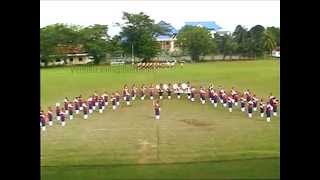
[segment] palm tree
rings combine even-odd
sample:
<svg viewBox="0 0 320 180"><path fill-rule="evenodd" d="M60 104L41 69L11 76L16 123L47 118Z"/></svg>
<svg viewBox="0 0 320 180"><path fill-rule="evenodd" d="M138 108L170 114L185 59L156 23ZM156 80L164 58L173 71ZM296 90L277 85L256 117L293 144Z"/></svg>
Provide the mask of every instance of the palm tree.
<svg viewBox="0 0 320 180"><path fill-rule="evenodd" d="M272 55L272 50L276 48L276 42L273 38L271 34L269 32L265 31L264 34L264 47L269 53L270 51L270 55Z"/></svg>

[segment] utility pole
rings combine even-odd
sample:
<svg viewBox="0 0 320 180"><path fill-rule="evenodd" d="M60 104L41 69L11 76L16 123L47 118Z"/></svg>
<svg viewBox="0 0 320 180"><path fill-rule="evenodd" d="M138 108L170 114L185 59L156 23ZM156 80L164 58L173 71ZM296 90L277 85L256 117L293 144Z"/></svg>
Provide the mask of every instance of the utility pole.
<svg viewBox="0 0 320 180"><path fill-rule="evenodd" d="M134 52L133 41L132 44L132 65L134 65Z"/></svg>

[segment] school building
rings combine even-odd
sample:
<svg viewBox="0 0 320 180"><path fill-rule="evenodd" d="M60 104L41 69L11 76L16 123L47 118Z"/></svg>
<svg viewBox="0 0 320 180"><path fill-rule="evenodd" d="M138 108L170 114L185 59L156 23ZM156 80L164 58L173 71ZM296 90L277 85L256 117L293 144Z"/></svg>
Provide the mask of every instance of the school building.
<svg viewBox="0 0 320 180"><path fill-rule="evenodd" d="M175 44L176 38L176 36L178 32L179 31L170 24L164 21L160 21L158 24L166 29L168 29L168 32L165 34L161 34L156 37L158 38L156 38L159 43L162 50L166 50L170 52L172 52L176 50L177 49L177 45ZM232 33L229 31L225 30L221 27L218 25L217 25L215 21L198 21L194 22L185 22L185 25L200 27L205 28L210 31L212 38L214 38L214 34L217 33L222 36L225 35L229 35Z"/></svg>

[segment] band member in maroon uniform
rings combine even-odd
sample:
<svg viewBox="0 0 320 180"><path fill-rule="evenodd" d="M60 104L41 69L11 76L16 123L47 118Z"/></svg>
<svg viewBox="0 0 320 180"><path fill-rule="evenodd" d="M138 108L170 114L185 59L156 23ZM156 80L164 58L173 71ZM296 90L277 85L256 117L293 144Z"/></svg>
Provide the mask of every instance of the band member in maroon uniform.
<svg viewBox="0 0 320 180"><path fill-rule="evenodd" d="M251 118L252 118L253 106L253 102L250 100L248 103L247 112L248 110L248 117Z"/></svg>
<svg viewBox="0 0 320 180"><path fill-rule="evenodd" d="M233 96L229 96L227 99L228 106L229 110L229 112L232 112L232 107L234 100L232 97Z"/></svg>
<svg viewBox="0 0 320 180"><path fill-rule="evenodd" d="M83 99L81 94L78 98L79 106L80 106L79 109L81 112L83 109L82 105L83 103Z"/></svg>
<svg viewBox="0 0 320 180"><path fill-rule="evenodd" d="M88 119L88 109L87 102L83 102L82 107L83 107L83 111L84 119Z"/></svg>
<svg viewBox="0 0 320 180"><path fill-rule="evenodd" d="M87 101L88 104L89 114L92 114L93 112L93 103L94 105L93 98L91 97L89 97Z"/></svg>
<svg viewBox="0 0 320 180"><path fill-rule="evenodd" d="M248 89L244 91L244 96L246 97L246 101L249 102L251 99L251 94L249 89Z"/></svg>
<svg viewBox="0 0 320 180"><path fill-rule="evenodd" d="M244 112L245 110L245 105L246 99L242 96L240 99L240 103L241 111Z"/></svg>
<svg viewBox="0 0 320 180"><path fill-rule="evenodd" d="M163 99L163 92L164 92L163 88L163 84L160 84L159 91L158 89L159 99Z"/></svg>
<svg viewBox="0 0 320 180"><path fill-rule="evenodd" d="M187 82L187 89L186 87L187 97L189 99L191 99L191 87L190 82Z"/></svg>
<svg viewBox="0 0 320 180"><path fill-rule="evenodd" d="M217 107L218 100L219 96L218 98L218 94L214 89L213 92L213 99L214 107Z"/></svg>
<svg viewBox="0 0 320 180"><path fill-rule="evenodd" d="M126 101L126 92L128 89L127 85L125 83L123 90L123 100Z"/></svg>
<svg viewBox="0 0 320 180"><path fill-rule="evenodd" d="M125 91L125 98L127 106L131 105L130 104L130 93L128 88L126 88Z"/></svg>
<svg viewBox="0 0 320 180"><path fill-rule="evenodd" d="M72 120L73 118L73 106L71 102L68 104L68 105L69 119Z"/></svg>
<svg viewBox="0 0 320 180"><path fill-rule="evenodd" d="M275 96L274 98L273 96L272 103L273 104L271 104L273 108L273 115L276 116L277 116L277 111L278 101Z"/></svg>
<svg viewBox="0 0 320 180"><path fill-rule="evenodd" d="M149 88L149 95L151 100L155 99L154 98L153 95L154 97L154 88L152 83Z"/></svg>
<svg viewBox="0 0 320 180"><path fill-rule="evenodd" d="M171 99L172 90L172 86L170 82L168 85L167 91L167 95L168 99Z"/></svg>
<svg viewBox="0 0 320 180"><path fill-rule="evenodd" d="M96 101L95 96L96 92L95 91L94 96L93 94L90 98L91 107L92 111L90 113L90 108L89 110L90 115L95 109L96 111Z"/></svg>
<svg viewBox="0 0 320 180"><path fill-rule="evenodd" d="M144 100L146 91L146 87L143 85L142 84L140 91L141 95L140 93L141 99L142 100Z"/></svg>
<svg viewBox="0 0 320 180"><path fill-rule="evenodd" d="M134 83L131 90L131 95L133 102L135 100L137 92L137 89Z"/></svg>
<svg viewBox="0 0 320 180"><path fill-rule="evenodd" d="M200 98L201 104L205 104L205 99L206 101L205 97L206 91L202 88L204 87L200 87Z"/></svg>
<svg viewBox="0 0 320 180"><path fill-rule="evenodd" d="M120 106L120 95L118 91L116 91L115 95L116 101L116 105L119 106Z"/></svg>
<svg viewBox="0 0 320 180"><path fill-rule="evenodd" d="M98 103L99 113L103 113L103 99L101 96L98 100Z"/></svg>
<svg viewBox="0 0 320 180"><path fill-rule="evenodd" d="M267 122L270 122L271 118L271 114L273 110L273 108L271 104L269 103L271 102L268 102L266 108L266 112Z"/></svg>
<svg viewBox="0 0 320 180"><path fill-rule="evenodd" d="M212 104L214 104L213 97L213 91L214 93L213 88L209 87L208 90L208 95L210 100Z"/></svg>
<svg viewBox="0 0 320 180"><path fill-rule="evenodd" d="M193 87L191 87L190 99L193 103L195 100L195 93L196 89Z"/></svg>
<svg viewBox="0 0 320 180"><path fill-rule="evenodd" d="M68 109L69 99L66 97L65 96L64 103L65 114L68 114Z"/></svg>
<svg viewBox="0 0 320 180"><path fill-rule="evenodd" d="M108 106L109 98L109 96L107 92L105 91L102 97L103 97L104 103L103 109L105 109L105 106Z"/></svg>
<svg viewBox="0 0 320 180"><path fill-rule="evenodd" d="M219 96L220 102L221 103L223 103L223 96L225 93L225 89L224 91L223 87L220 86Z"/></svg>
<svg viewBox="0 0 320 180"><path fill-rule="evenodd" d="M61 112L60 108L60 104L58 103L56 103L56 118L59 122L61 120L60 113Z"/></svg>
<svg viewBox="0 0 320 180"><path fill-rule="evenodd" d="M234 103L236 107L238 104L238 99L239 101L238 97L239 99L238 94L234 87L232 87L231 92L232 98L234 99Z"/></svg>
<svg viewBox="0 0 320 180"><path fill-rule="evenodd" d="M160 112L161 108L160 107L159 101L158 99L155 103L153 100L153 104L155 112L155 119L158 120L160 119Z"/></svg>
<svg viewBox="0 0 320 180"><path fill-rule="evenodd" d="M53 115L52 108L50 107L48 107L48 111L47 114L49 126L52 126L53 124Z"/></svg>
<svg viewBox="0 0 320 180"><path fill-rule="evenodd" d="M78 114L79 114L79 110L80 106L78 99L78 98L77 96L74 100L75 113Z"/></svg>
<svg viewBox="0 0 320 180"><path fill-rule="evenodd" d="M253 111L256 111L257 109L258 99L257 99L255 94L254 94L251 99L253 103Z"/></svg>
<svg viewBox="0 0 320 180"><path fill-rule="evenodd" d="M45 121L46 118L43 110L41 110L40 113L40 124L42 131L45 131L46 129L46 119Z"/></svg>
<svg viewBox="0 0 320 180"><path fill-rule="evenodd" d="M224 92L223 91L222 96L223 107L227 107L227 99L228 97L226 93Z"/></svg>
<svg viewBox="0 0 320 180"><path fill-rule="evenodd" d="M263 99L261 99L259 104L260 114L261 117L264 117L265 107L265 103L264 105Z"/></svg>
<svg viewBox="0 0 320 180"><path fill-rule="evenodd" d="M116 97L115 93L112 93L111 99L112 103L112 109L115 110L116 108Z"/></svg>
<svg viewBox="0 0 320 180"><path fill-rule="evenodd" d="M62 108L60 113L61 121L61 125L64 126L65 126L65 112L64 108Z"/></svg>

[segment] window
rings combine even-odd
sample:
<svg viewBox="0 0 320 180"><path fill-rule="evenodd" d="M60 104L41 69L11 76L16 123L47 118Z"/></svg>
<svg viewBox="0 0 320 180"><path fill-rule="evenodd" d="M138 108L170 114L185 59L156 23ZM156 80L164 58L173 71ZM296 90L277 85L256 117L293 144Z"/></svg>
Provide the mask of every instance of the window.
<svg viewBox="0 0 320 180"><path fill-rule="evenodd" d="M80 61L84 60L80 57L79 60Z"/></svg>

